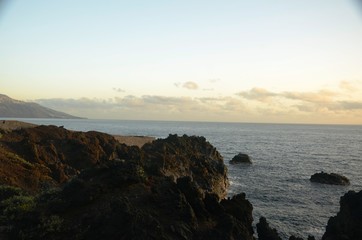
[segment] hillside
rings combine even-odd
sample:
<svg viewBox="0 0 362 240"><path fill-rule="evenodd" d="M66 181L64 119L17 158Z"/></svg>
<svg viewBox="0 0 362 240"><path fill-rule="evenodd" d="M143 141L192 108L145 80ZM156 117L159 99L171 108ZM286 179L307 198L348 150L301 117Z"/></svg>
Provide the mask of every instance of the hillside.
<svg viewBox="0 0 362 240"><path fill-rule="evenodd" d="M61 112L50 109L42 106L36 103L28 102L21 101L13 99L5 95L0 94L0 117L15 118L57 118L70 119L79 118L74 116Z"/></svg>

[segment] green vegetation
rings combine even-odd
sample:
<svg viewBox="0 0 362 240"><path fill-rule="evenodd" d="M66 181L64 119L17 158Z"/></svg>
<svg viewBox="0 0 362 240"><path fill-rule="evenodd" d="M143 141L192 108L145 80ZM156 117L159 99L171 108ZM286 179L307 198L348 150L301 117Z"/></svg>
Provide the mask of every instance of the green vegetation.
<svg viewBox="0 0 362 240"><path fill-rule="evenodd" d="M31 167L32 165L32 164L23 158L16 154L11 152L7 152L6 150L5 155L9 160L15 161L28 166Z"/></svg>
<svg viewBox="0 0 362 240"><path fill-rule="evenodd" d="M28 213L34 209L36 205L35 200L33 196L25 196L21 195L19 196L14 196L4 200L0 203L3 210L3 216L11 220L21 219L26 213Z"/></svg>

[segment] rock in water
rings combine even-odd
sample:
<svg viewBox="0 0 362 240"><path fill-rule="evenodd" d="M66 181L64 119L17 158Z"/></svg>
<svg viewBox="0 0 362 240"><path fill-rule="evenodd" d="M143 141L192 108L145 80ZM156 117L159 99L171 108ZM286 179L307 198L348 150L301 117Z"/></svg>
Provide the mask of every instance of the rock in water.
<svg viewBox="0 0 362 240"><path fill-rule="evenodd" d="M350 183L348 178L344 176L334 173L326 173L322 172L320 173L316 173L311 176L310 181L313 182L325 184L338 185L349 185Z"/></svg>
<svg viewBox="0 0 362 240"><path fill-rule="evenodd" d="M281 239L276 229L272 229L264 216L259 219L259 223L256 224L257 229L258 237L259 240L281 240Z"/></svg>
<svg viewBox="0 0 362 240"><path fill-rule="evenodd" d="M242 153L240 153L236 155L228 162L231 164L247 163L250 164L252 163L250 157L246 154Z"/></svg>
<svg viewBox="0 0 362 240"><path fill-rule="evenodd" d="M354 191L350 191L341 197L340 204L340 209L336 216L330 218L327 225L325 234L323 235L322 240L362 240L362 191L357 193Z"/></svg>

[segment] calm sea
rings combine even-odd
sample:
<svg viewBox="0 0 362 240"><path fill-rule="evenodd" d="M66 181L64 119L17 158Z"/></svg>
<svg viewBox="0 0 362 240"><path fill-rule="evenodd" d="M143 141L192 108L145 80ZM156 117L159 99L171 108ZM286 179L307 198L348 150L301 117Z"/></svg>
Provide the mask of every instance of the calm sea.
<svg viewBox="0 0 362 240"><path fill-rule="evenodd" d="M320 238L324 231L329 217L335 215L339 209L339 198L349 190L362 191L362 126L322 125L266 124L227 123L185 122L140 121L83 120L20 119L37 124L63 125L67 129L83 131L94 130L112 134L127 135L145 135L160 138L166 137L171 133L205 136L209 142L215 146L222 155L229 170L230 185L229 196L244 191L254 207L254 222L257 222L260 216L265 216L273 227L277 228L285 240L291 233L306 238L309 233ZM351 186L332 186L312 183L308 180L313 173L321 171L328 172L335 172L347 176L351 182ZM228 161L239 152L246 153L252 157L253 165L229 165Z"/></svg>

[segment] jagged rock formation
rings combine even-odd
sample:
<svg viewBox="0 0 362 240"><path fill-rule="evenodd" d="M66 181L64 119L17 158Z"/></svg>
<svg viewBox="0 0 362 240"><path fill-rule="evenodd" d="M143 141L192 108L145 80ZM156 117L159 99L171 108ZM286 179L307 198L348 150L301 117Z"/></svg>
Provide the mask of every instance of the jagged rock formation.
<svg viewBox="0 0 362 240"><path fill-rule="evenodd" d="M259 223L256 224L258 236L258 240L282 240L282 239L275 228L271 228L265 217L261 217L259 220ZM303 238L292 235L292 236L289 237L289 240L303 240ZM315 237L313 236L308 236L307 240L315 240Z"/></svg>
<svg viewBox="0 0 362 240"><path fill-rule="evenodd" d="M362 191L357 193L353 191L350 191L341 197L340 204L340 209L337 215L329 219L325 234L323 235L322 240L358 240L362 239Z"/></svg>
<svg viewBox="0 0 362 240"><path fill-rule="evenodd" d="M72 177L78 174L81 170L106 161L114 159L116 155L117 141L111 136L107 134L96 132L79 132L69 131L63 128L54 126L38 126L38 127L18 129L7 133L3 133L0 139L0 184L4 184L21 187L21 188L31 192L35 192L47 187L55 186L64 183Z"/></svg>
<svg viewBox="0 0 362 240"><path fill-rule="evenodd" d="M330 173L319 172L321 173L316 173L311 176L310 181L313 182L325 184L338 185L349 185L350 183L348 178L344 176L334 173Z"/></svg>
<svg viewBox="0 0 362 240"><path fill-rule="evenodd" d="M258 237L259 240L282 240L278 234L277 230L273 228L273 230L270 226L265 217L261 217L259 220L259 223L256 224L257 229Z"/></svg>
<svg viewBox="0 0 362 240"><path fill-rule="evenodd" d="M252 163L250 157L246 154L242 153L240 153L236 155L228 162L231 164L247 163L250 164Z"/></svg>
<svg viewBox="0 0 362 240"><path fill-rule="evenodd" d="M222 199L226 192L227 183L226 170L220 155L213 146L202 137L192 137L171 135L165 139L160 139L145 145L141 149L135 146L130 147L119 143L110 135L94 132L83 133L70 131L52 126L40 126L35 128L23 129L4 134L0 140L0 153L3 161L13 154L18 157L11 157L7 164L19 172L26 171L30 174L39 169L44 171L38 173L38 183L31 182L26 186L25 179L5 182L28 190L39 191L39 182L51 181L60 188L50 191L42 192L38 197L11 187L0 187L0 238L5 239L163 239L253 239L252 218L252 205L245 198L245 194L239 194L230 199Z"/></svg>
<svg viewBox="0 0 362 240"><path fill-rule="evenodd" d="M229 184L227 177L227 170L222 157L215 147L208 143L204 137L186 136L179 137L176 135L169 135L168 139L159 139L144 145L141 150L144 155L143 160L144 167L154 174L169 176L176 179L182 176L188 176L200 186L204 191L209 192L216 193L220 199L225 198Z"/></svg>
<svg viewBox="0 0 362 240"><path fill-rule="evenodd" d="M26 102L13 99L5 95L0 94L0 117L17 118L56 118L69 119L80 118L68 114L50 109L42 106L36 103L30 102Z"/></svg>

